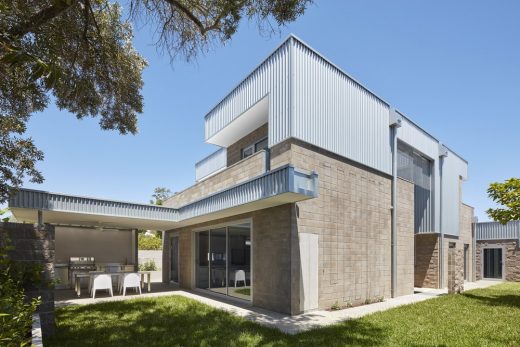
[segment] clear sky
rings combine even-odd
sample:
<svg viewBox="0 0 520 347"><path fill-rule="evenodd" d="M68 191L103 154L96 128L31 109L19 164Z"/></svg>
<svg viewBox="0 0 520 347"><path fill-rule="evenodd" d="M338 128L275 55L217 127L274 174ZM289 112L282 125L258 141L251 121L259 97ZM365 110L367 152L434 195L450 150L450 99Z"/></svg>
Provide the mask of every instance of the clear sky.
<svg viewBox="0 0 520 347"><path fill-rule="evenodd" d="M155 186L165 186L176 192L194 183L194 164L216 148L203 142L203 116L258 64L290 33L294 33L420 125L469 161L469 178L464 187L464 201L475 207L479 220L487 220L484 210L491 205L485 192L489 182L520 176L520 107L520 0L483 1L469 0L418 1L316 0L303 16L276 35L268 37L259 34L255 24L244 22L236 36L226 46L213 49L193 63L176 61L171 65L167 56L158 54L154 47L150 29L142 28L136 32L135 45L150 63L144 74L144 111L139 120L139 135L133 136L101 131L95 119L77 121L74 116L51 107L31 119L27 132L45 153L45 161L38 165L47 180L42 185L26 184L29 188L147 203Z"/></svg>

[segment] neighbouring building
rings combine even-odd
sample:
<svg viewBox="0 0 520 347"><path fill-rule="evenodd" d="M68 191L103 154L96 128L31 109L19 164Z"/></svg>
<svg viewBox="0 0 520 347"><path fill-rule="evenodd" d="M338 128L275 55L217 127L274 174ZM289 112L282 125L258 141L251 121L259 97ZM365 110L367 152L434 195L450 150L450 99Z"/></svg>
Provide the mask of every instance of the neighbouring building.
<svg viewBox="0 0 520 347"><path fill-rule="evenodd" d="M513 281L520 281L520 221L512 221L505 224L501 224L497 222L482 222L476 224L476 259L477 279L491 279Z"/></svg>
<svg viewBox="0 0 520 347"><path fill-rule="evenodd" d="M9 202L18 220L34 221L42 217L47 223L117 228L128 231L143 228L163 230L163 281L177 283L180 287L248 301L255 306L291 314L330 307L334 304L358 304L370 300L412 294L415 287L449 287L454 291L463 290L464 280L475 281L473 218L473 209L462 202L463 181L467 179L467 162L440 141L292 34L205 116L205 141L219 148L195 165L196 183L167 200L162 207L25 190Z"/></svg>

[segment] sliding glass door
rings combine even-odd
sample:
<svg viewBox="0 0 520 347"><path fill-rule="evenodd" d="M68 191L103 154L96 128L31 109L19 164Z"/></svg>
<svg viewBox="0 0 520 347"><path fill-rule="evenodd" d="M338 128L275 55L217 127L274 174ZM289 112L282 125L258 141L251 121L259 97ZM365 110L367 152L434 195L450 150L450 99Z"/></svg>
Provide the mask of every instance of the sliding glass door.
<svg viewBox="0 0 520 347"><path fill-rule="evenodd" d="M231 296L247 300L251 299L252 282L251 281L251 228L249 223L245 223L201 231L196 233L196 282L197 288L205 289L222 294Z"/></svg>

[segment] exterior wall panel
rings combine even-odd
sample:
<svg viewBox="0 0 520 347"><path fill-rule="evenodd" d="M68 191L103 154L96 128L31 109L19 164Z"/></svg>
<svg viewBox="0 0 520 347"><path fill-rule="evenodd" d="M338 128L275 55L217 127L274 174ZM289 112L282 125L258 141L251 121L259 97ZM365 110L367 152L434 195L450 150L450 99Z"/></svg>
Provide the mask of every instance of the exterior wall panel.
<svg viewBox="0 0 520 347"><path fill-rule="evenodd" d="M195 165L196 179L197 182L227 167L227 152L226 148L221 148L200 161Z"/></svg>
<svg viewBox="0 0 520 347"><path fill-rule="evenodd" d="M476 224L476 237L477 241L488 240L504 240L513 239L520 240L520 221L511 221L504 225L497 222L485 222Z"/></svg>
<svg viewBox="0 0 520 347"><path fill-rule="evenodd" d="M270 146L281 141L289 136L290 126L290 109L289 105L290 81L290 40L285 42L217 105L206 115L205 122L205 138L208 139L233 121L267 95L269 99L269 141Z"/></svg>
<svg viewBox="0 0 520 347"><path fill-rule="evenodd" d="M389 108L387 104L379 99L340 70L300 42L295 41L294 54L294 74L293 127L292 136L386 173L391 174L391 156L389 122Z"/></svg>
<svg viewBox="0 0 520 347"><path fill-rule="evenodd" d="M461 180L466 179L467 177L467 164L455 154L451 151L448 151L448 156L444 158L443 163L442 192L442 228L444 234L455 236L459 236L460 206L462 193L461 190Z"/></svg>

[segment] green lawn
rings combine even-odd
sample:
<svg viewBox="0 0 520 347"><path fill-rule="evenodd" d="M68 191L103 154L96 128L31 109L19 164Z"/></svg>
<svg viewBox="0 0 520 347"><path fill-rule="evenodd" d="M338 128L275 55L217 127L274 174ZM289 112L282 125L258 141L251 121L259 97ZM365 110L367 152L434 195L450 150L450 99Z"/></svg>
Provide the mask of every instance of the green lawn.
<svg viewBox="0 0 520 347"><path fill-rule="evenodd" d="M438 346L518 346L520 342L520 283L506 283L486 289L470 291L462 295L449 295L412 305L405 306L332 326L318 329L292 336L253 323L180 296L163 297L152 299L141 299L84 306L71 306L57 310L57 329L55 337L45 341L46 346L241 346Z"/></svg>

